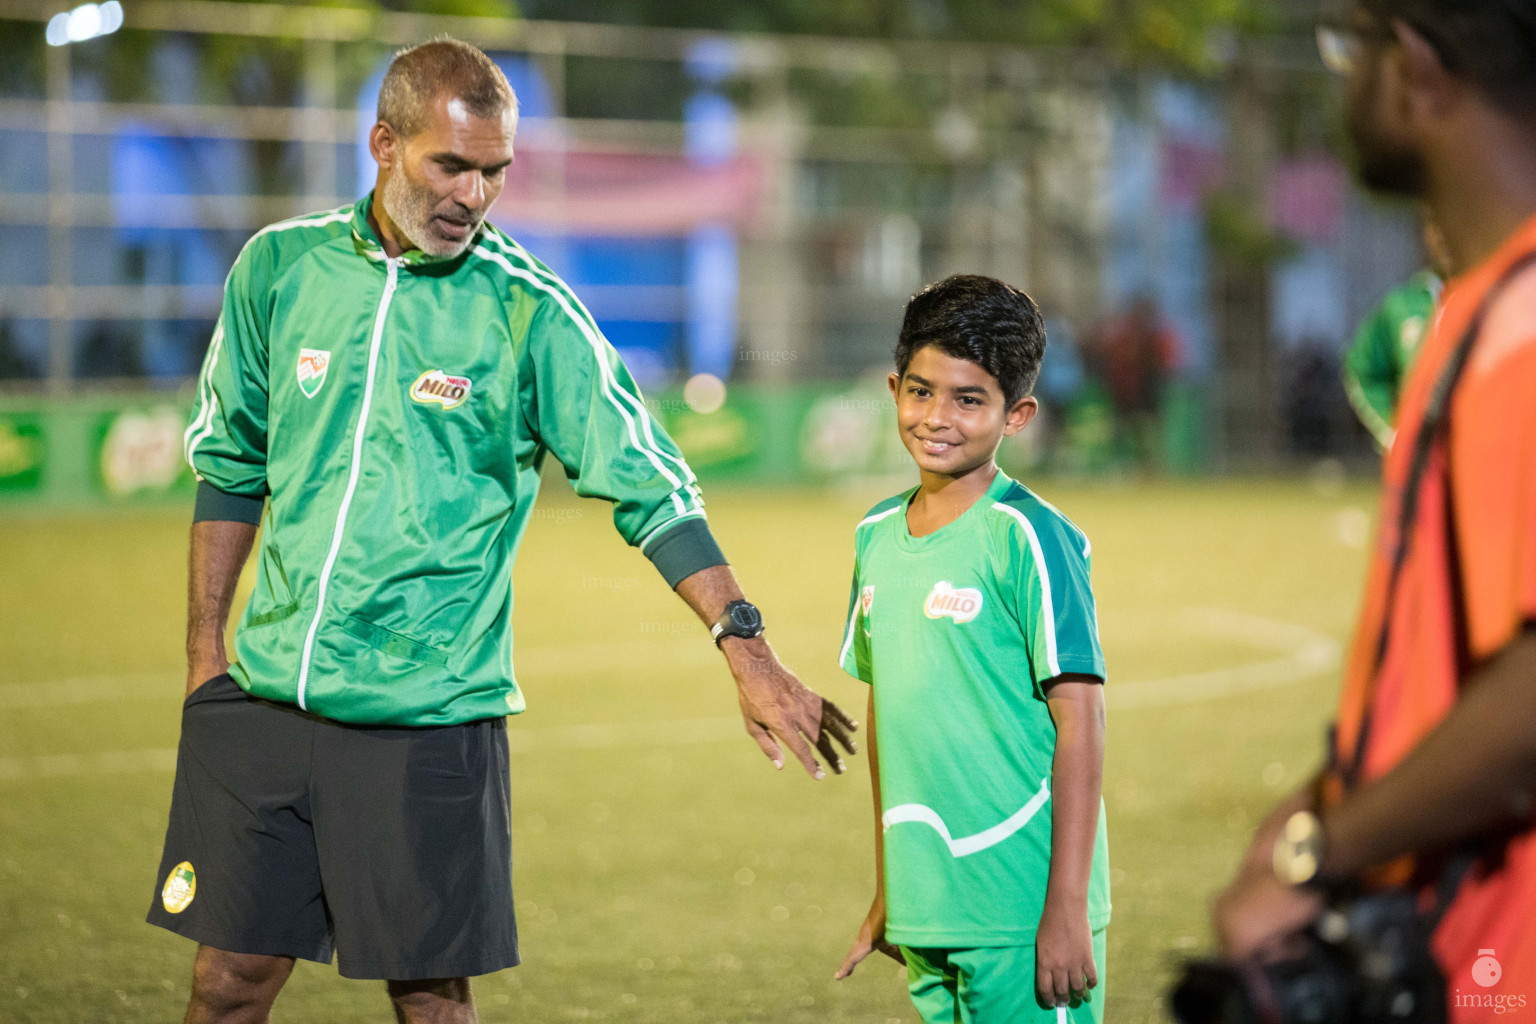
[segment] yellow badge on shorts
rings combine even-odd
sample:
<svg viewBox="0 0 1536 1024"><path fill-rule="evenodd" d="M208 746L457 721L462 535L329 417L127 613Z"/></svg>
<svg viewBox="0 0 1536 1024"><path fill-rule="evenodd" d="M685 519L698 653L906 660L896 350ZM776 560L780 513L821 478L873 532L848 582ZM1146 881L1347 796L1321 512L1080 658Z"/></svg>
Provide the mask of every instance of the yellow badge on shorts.
<svg viewBox="0 0 1536 1024"><path fill-rule="evenodd" d="M183 861L173 868L166 880L162 890L162 903L168 913L177 914L185 910L194 899L196 892L196 874L190 862Z"/></svg>

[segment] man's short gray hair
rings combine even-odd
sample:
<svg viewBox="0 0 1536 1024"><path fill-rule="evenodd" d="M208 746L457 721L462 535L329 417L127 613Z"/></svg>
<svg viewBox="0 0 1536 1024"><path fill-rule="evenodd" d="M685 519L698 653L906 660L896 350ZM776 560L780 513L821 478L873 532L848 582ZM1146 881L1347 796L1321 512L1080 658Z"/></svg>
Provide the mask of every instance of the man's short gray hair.
<svg viewBox="0 0 1536 1024"><path fill-rule="evenodd" d="M377 119L391 125L402 138L410 138L425 128L429 118L431 105L438 95L444 93L462 101L474 116L484 118L502 117L509 109L515 119L517 112L517 99L504 73L484 52L474 46L446 36L440 36L420 45L399 51L386 71L381 87L377 109Z"/></svg>

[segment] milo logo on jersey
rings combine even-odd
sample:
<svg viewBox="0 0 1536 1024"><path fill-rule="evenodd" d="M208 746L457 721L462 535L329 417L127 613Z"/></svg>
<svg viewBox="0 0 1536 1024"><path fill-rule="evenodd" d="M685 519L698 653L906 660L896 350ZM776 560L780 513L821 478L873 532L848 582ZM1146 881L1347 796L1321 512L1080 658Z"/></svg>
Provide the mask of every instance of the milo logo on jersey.
<svg viewBox="0 0 1536 1024"><path fill-rule="evenodd" d="M441 370L434 369L426 372L416 379L410 390L410 395L413 400L422 404L439 404L445 409L452 409L462 404L470 394L472 383L470 378L448 375Z"/></svg>
<svg viewBox="0 0 1536 1024"><path fill-rule="evenodd" d="M966 623L976 618L982 608L983 596L980 590L975 588L955 588L947 581L938 581L927 597L924 606L925 615L931 619L950 618L957 623Z"/></svg>

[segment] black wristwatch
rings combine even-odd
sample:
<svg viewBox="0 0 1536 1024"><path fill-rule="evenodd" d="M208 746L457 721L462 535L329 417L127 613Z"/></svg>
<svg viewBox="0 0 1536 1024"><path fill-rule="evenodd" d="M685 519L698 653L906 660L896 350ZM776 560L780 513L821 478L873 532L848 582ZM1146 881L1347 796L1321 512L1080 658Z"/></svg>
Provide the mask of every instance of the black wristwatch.
<svg viewBox="0 0 1536 1024"><path fill-rule="evenodd" d="M720 617L711 628L711 634L717 646L725 637L752 638L760 636L764 631L763 619L757 607L745 600L738 599L727 604Z"/></svg>

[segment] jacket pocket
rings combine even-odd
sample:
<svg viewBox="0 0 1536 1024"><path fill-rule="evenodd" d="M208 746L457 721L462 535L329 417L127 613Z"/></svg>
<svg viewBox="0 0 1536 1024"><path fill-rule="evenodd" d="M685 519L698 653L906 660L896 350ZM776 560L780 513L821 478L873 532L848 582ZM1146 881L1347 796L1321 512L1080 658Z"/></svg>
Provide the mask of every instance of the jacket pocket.
<svg viewBox="0 0 1536 1024"><path fill-rule="evenodd" d="M260 562L255 589L250 598L250 608L264 608L265 610L251 615L242 624L243 628L253 628L271 625L289 618L299 610L300 602L294 595L279 551L273 538L265 537L260 552Z"/></svg>
<svg viewBox="0 0 1536 1024"><path fill-rule="evenodd" d="M352 636L385 653L421 664L439 666L446 666L448 662L448 653L385 628L346 614L340 622L341 628Z"/></svg>
<svg viewBox="0 0 1536 1024"><path fill-rule="evenodd" d="M271 609L266 612L252 616L246 624L246 628L254 628L281 621L293 615L299 609L299 603L295 601L286 605Z"/></svg>

